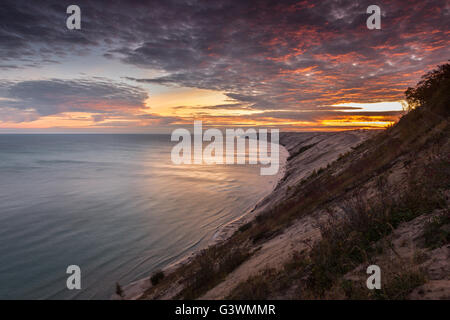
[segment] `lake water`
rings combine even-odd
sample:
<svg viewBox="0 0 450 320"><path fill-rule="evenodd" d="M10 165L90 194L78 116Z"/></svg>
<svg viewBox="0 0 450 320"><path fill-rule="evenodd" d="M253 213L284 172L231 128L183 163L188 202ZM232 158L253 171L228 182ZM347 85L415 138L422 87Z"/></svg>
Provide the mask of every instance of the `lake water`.
<svg viewBox="0 0 450 320"><path fill-rule="evenodd" d="M276 176L261 176L258 165L173 165L170 159L170 152L173 145L169 135L93 135L0 135L0 299L109 299L118 281L122 286L162 268L195 250L205 246L224 225L253 207L260 198L268 194L276 182ZM79 265L82 273L82 290L67 290L66 285L66 268L70 265Z"/></svg>

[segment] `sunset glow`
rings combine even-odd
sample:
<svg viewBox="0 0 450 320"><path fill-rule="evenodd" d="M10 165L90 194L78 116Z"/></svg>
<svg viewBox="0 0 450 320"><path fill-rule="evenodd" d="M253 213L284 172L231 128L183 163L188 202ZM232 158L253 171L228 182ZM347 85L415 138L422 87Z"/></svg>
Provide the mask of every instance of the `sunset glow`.
<svg viewBox="0 0 450 320"><path fill-rule="evenodd" d="M366 27L367 3L348 1L263 2L252 11L243 3L216 2L203 6L181 1L175 5L163 2L141 3L131 6L119 3L106 7L90 1L79 1L85 16L81 30L68 30L62 22L66 16L64 5L57 1L49 1L41 7L31 0L17 7L12 0L2 4L10 14L2 20L0 51L2 57L0 87L0 132L118 132L167 133L180 126L192 125L194 120L203 120L206 126L278 126L281 130L324 131L361 128L378 129L396 121L405 113L404 91L418 81L423 73L450 57L448 9L437 1L418 2L398 1L382 4L383 21L381 30L370 30ZM25 17L33 11L32 23L12 17ZM29 23L40 29L38 37ZM102 16L101 22L89 17Z"/></svg>
<svg viewBox="0 0 450 320"><path fill-rule="evenodd" d="M364 103L344 103L332 105L334 107L350 107L353 109L341 110L345 112L354 111L363 111L376 112L397 111L401 111L405 110L407 105L406 101L395 101L393 102L386 102Z"/></svg>

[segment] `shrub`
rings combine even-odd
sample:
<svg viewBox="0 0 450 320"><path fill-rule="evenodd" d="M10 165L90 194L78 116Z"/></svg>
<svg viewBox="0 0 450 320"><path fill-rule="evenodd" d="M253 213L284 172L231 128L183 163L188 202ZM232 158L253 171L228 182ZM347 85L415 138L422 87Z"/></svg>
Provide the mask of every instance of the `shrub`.
<svg viewBox="0 0 450 320"><path fill-rule="evenodd" d="M116 282L116 287L115 292L118 296L122 297L123 295L123 291L119 283Z"/></svg>
<svg viewBox="0 0 450 320"><path fill-rule="evenodd" d="M194 262L196 266L194 271L188 276L189 280L186 286L179 295L179 297L190 300L198 298L202 294L207 292L211 288L218 284L222 280L231 272L246 260L250 255L248 250L239 248L229 250L225 247L212 247L202 251L197 257Z"/></svg>
<svg viewBox="0 0 450 320"><path fill-rule="evenodd" d="M249 222L239 227L238 231L241 232L243 232L251 228L252 224L252 222Z"/></svg>
<svg viewBox="0 0 450 320"><path fill-rule="evenodd" d="M438 92L445 87L448 89L450 82L450 64L446 63L446 64L441 65L436 69L422 76L422 80L417 84L415 88L408 88L405 93L406 97L409 107L413 109L419 106L423 106L432 101L434 95Z"/></svg>
<svg viewBox="0 0 450 320"><path fill-rule="evenodd" d="M152 275L150 279L153 286L156 286L165 276L163 272L164 271L158 270L160 271L157 271Z"/></svg>
<svg viewBox="0 0 450 320"><path fill-rule="evenodd" d="M394 275L382 288L382 290L374 290L375 298L379 299L396 300L402 300L406 299L411 292L417 287L424 284L427 281L423 272L419 270L406 270Z"/></svg>

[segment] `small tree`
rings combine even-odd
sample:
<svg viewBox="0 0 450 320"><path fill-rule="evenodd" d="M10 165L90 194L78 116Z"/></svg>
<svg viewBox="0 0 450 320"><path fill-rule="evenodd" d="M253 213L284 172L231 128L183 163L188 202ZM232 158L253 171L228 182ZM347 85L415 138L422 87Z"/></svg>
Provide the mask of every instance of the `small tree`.
<svg viewBox="0 0 450 320"><path fill-rule="evenodd" d="M450 79L450 64L446 63L437 67L437 69L433 70L422 76L422 80L418 82L414 88L410 87L405 91L406 100L407 100L410 110L423 105L430 101L434 94L438 91L440 87L444 86L448 86Z"/></svg>

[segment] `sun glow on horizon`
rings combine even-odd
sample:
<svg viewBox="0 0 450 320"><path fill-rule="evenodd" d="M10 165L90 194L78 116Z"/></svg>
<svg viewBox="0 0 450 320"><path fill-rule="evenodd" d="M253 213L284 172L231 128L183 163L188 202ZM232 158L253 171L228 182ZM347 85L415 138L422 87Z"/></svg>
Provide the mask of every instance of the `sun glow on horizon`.
<svg viewBox="0 0 450 320"><path fill-rule="evenodd" d="M405 110L407 106L407 102L403 100L399 101L388 101L372 103L343 103L333 104L332 107L349 107L349 109L344 109L340 111L347 112L378 112L397 111L401 111Z"/></svg>
<svg viewBox="0 0 450 320"><path fill-rule="evenodd" d="M173 91L166 92L150 96L146 101L146 105L150 108L153 113L156 113L162 116L191 116L200 110L202 113L213 114L218 110L227 110L224 114L241 114L225 108L228 105L232 105L238 103L238 101L231 99L222 92L218 91L194 88L178 88ZM210 107L224 105L223 109L219 107L209 109Z"/></svg>

